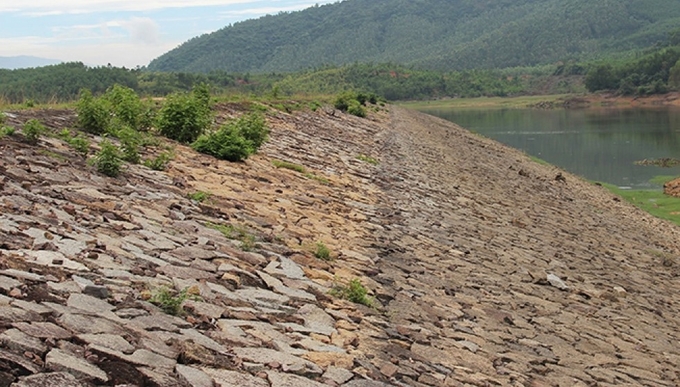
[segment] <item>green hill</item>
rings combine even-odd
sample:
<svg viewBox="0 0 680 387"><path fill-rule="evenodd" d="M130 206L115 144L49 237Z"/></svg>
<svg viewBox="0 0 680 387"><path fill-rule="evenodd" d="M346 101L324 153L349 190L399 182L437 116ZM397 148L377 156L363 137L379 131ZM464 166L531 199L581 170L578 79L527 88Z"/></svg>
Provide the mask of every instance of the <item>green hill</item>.
<svg viewBox="0 0 680 387"><path fill-rule="evenodd" d="M151 62L147 69L155 71L209 72L219 70L234 72L287 72L327 65L339 65L357 62L393 63L437 70L452 70L530 66L566 60L583 60L630 52L666 41L669 31L680 25L680 0L357 0L347 0L342 2L309 8L300 12L285 13L237 23L210 34L194 38Z"/></svg>

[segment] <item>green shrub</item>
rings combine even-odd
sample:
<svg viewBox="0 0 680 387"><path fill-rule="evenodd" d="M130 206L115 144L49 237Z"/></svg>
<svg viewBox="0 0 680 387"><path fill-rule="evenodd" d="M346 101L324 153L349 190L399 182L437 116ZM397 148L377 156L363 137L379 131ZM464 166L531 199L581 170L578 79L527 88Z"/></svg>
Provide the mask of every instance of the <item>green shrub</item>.
<svg viewBox="0 0 680 387"><path fill-rule="evenodd" d="M267 139L269 132L263 115L258 113L251 113L249 114L245 114L234 121L233 124L238 130L244 138L252 143L253 153L258 150Z"/></svg>
<svg viewBox="0 0 680 387"><path fill-rule="evenodd" d="M358 102L360 101L353 100L351 101L350 101L348 109L347 108L347 113L351 114L355 116L363 118L366 117L366 109Z"/></svg>
<svg viewBox="0 0 680 387"><path fill-rule="evenodd" d="M355 93L351 92L345 92L336 97L335 101L334 102L334 106L335 108L344 112L348 110L351 101L356 100L356 96Z"/></svg>
<svg viewBox="0 0 680 387"><path fill-rule="evenodd" d="M361 304L366 306L373 307L373 301L367 296L368 292L366 288L363 286L358 278L354 278L356 279L351 280L347 286L336 286L330 291L331 295L348 300L355 303Z"/></svg>
<svg viewBox="0 0 680 387"><path fill-rule="evenodd" d="M93 164L100 173L112 177L117 177L120 173L123 161L119 149L108 140L104 140L101 144L101 150L93 157Z"/></svg>
<svg viewBox="0 0 680 387"><path fill-rule="evenodd" d="M172 153L168 152L163 152L154 158L145 160L143 164L147 167L154 170L161 171L165 170L170 161L173 157Z"/></svg>
<svg viewBox="0 0 680 387"><path fill-rule="evenodd" d="M191 145L193 149L201 153L207 154L215 157L221 159L234 162L241 161L247 158L253 151L251 147L252 144L241 135L236 127L226 125L216 131L206 135L202 135Z"/></svg>
<svg viewBox="0 0 680 387"><path fill-rule="evenodd" d="M199 152L213 156L217 158L234 162L243 160L257 151L264 141L266 141L269 131L267 127L263 115L256 113L250 113L229 122L225 124L216 131L202 135L192 144L192 148Z"/></svg>
<svg viewBox="0 0 680 387"><path fill-rule="evenodd" d="M133 89L117 84L108 89L102 98L107 101L115 118L125 124L135 129L139 128L140 120L144 108L140 99L136 92Z"/></svg>
<svg viewBox="0 0 680 387"><path fill-rule="evenodd" d="M78 126L87 132L99 135L105 133L109 128L111 117L111 108L108 101L100 98L98 99L93 97L92 93L87 89L83 89L81 92L80 97L76 104L76 110L78 118Z"/></svg>
<svg viewBox="0 0 680 387"><path fill-rule="evenodd" d="M7 136L11 136L15 134L15 128L10 126L0 126L0 138Z"/></svg>
<svg viewBox="0 0 680 387"><path fill-rule="evenodd" d="M199 85L192 93L176 93L169 96L166 100L158 115L158 127L161 134L171 139L184 143L191 143L197 140L212 123L212 114L210 108L209 92Z"/></svg>
<svg viewBox="0 0 680 387"><path fill-rule="evenodd" d="M118 130L116 134L121 142L121 151L122 153L121 158L129 163L138 164L141 159L139 152L140 144L142 140L140 133L128 126L124 126Z"/></svg>
<svg viewBox="0 0 680 387"><path fill-rule="evenodd" d="M176 316L180 316L184 314L184 310L182 307L182 303L188 299L196 300L200 300L200 296L189 294L189 288L184 289L177 294L166 287L162 287L154 291L149 301L162 309L165 313Z"/></svg>
<svg viewBox="0 0 680 387"><path fill-rule="evenodd" d="M22 132L27 141L31 144L37 144L40 137L42 135L46 132L46 128L36 119L29 119L24 125Z"/></svg>

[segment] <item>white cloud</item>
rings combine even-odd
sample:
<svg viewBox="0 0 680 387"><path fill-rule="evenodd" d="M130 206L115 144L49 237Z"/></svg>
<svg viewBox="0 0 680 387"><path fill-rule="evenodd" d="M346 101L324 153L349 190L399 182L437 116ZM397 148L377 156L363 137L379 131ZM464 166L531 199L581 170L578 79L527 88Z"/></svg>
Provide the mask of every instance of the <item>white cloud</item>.
<svg viewBox="0 0 680 387"><path fill-rule="evenodd" d="M154 45L159 43L160 39L159 25L150 18L134 17L120 25L127 31L134 42L139 42L148 45Z"/></svg>
<svg viewBox="0 0 680 387"><path fill-rule="evenodd" d="M37 16L73 13L87 13L117 11L146 11L170 8L178 8L212 6L228 6L240 4L244 4L256 2L258 0L150 0L146 1L142 0L62 0L58 1L50 0L29 0L31 1L16 2L4 1L0 2L0 13L7 12L19 12Z"/></svg>

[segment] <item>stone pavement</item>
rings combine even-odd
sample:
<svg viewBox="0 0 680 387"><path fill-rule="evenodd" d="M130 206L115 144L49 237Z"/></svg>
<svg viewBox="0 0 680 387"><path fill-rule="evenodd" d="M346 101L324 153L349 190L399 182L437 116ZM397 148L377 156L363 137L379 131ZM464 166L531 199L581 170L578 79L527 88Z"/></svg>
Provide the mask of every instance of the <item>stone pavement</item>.
<svg viewBox="0 0 680 387"><path fill-rule="evenodd" d="M554 180L558 170L532 163L526 156L431 117L390 107L391 112L372 113L367 120L324 111L270 114L271 138L259 153L244 163L221 162L178 145L169 171L159 172L132 165L116 180L98 174L59 140L45 137L34 147L13 138L0 138L0 386L367 386L549 386L680 385L678 229L617 201L605 191L561 171L567 180ZM373 308L336 298L330 290L357 277L368 290ZM176 291L185 295L178 315L168 314L155 302L165 289L169 303ZM312 254L316 242L323 242L334 253L331 262L318 259ZM271 159L301 164L308 174L273 167ZM240 105L219 105L219 119L239 114ZM211 193L209 199L199 203L186 196L198 190ZM378 166L360 161L359 154L377 158ZM68 122L68 111L58 111L61 121ZM28 118L16 113L16 124Z"/></svg>

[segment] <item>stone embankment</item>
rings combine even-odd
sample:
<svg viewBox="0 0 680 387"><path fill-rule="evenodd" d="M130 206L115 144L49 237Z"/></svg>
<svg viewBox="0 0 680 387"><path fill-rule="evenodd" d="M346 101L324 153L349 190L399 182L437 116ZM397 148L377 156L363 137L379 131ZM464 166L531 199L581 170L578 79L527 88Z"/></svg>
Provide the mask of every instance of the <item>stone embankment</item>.
<svg viewBox="0 0 680 387"><path fill-rule="evenodd" d="M524 155L435 118L393 107L364 119L321 111L271 114L272 136L261 152L242 163L224 163L176 144L176 157L165 173L130 165L118 179L99 175L59 139L43 138L37 146L23 143L15 136L0 139L0 386L344 386L680 386L679 230L633 208L601 189L553 168L535 164ZM335 297L331 290L358 278L369 291L372 308ZM70 111L17 113L11 120L17 126L36 113L56 129L73 121ZM164 288L186 295L178 315L168 314L158 305ZM318 241L332 250L332 261L319 260L312 254ZM273 167L272 159L301 164L308 173ZM238 114L235 106L220 106L220 119ZM211 195L200 203L186 196L199 190ZM377 166L356 158L361 154L378 160ZM164 301L170 303L179 299L166 291Z"/></svg>

